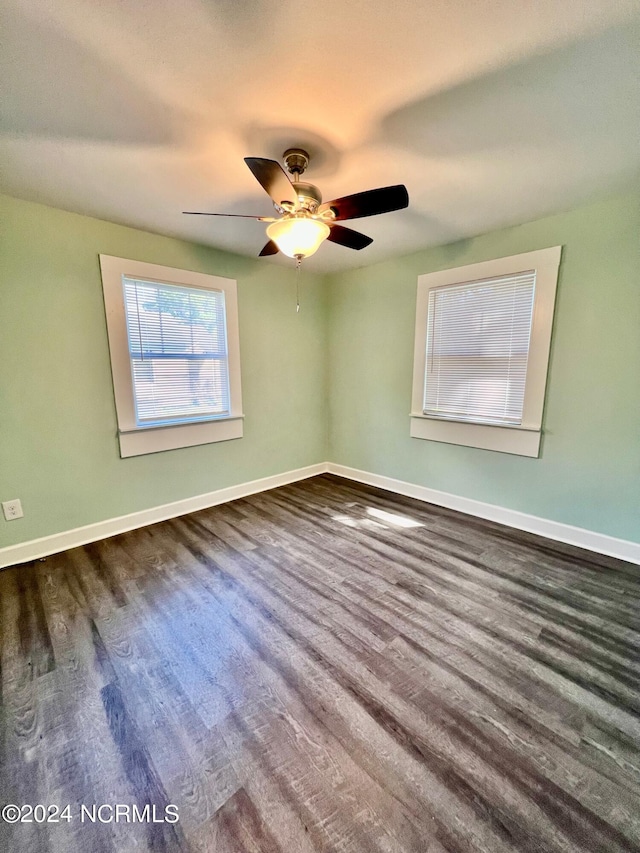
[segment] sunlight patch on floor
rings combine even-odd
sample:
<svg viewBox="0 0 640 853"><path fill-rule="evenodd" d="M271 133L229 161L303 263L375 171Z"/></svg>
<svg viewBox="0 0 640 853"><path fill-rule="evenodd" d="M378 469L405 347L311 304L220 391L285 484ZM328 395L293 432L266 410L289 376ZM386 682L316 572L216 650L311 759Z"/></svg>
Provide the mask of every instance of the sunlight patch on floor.
<svg viewBox="0 0 640 853"><path fill-rule="evenodd" d="M365 507L367 515L360 518L356 518L352 515L342 514L333 515L331 519L351 528L380 529L388 529L389 526L406 529L418 527L422 527L423 524L407 516L392 513L372 507Z"/></svg>
<svg viewBox="0 0 640 853"><path fill-rule="evenodd" d="M412 528L424 526L423 524L404 515L400 515L371 507L367 507L367 513L375 518L401 528Z"/></svg>

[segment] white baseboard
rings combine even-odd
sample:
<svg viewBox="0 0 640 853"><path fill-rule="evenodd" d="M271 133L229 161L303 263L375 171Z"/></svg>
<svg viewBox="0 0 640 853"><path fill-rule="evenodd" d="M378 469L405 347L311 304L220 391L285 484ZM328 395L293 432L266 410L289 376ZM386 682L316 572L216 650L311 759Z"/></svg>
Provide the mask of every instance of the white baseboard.
<svg viewBox="0 0 640 853"><path fill-rule="evenodd" d="M121 533L325 473L329 473L406 496L496 522L554 540L635 563L640 565L640 544L468 498L333 463L318 463L313 465L225 488L189 498L0 549L0 568L33 560Z"/></svg>
<svg viewBox="0 0 640 853"><path fill-rule="evenodd" d="M37 559L131 530L274 488L327 472L327 463L319 463L302 468L236 485L149 509L136 512L0 549L0 568Z"/></svg>
<svg viewBox="0 0 640 853"><path fill-rule="evenodd" d="M327 469L329 473L403 495L496 522L554 540L624 560L633 563L640 564L640 544L513 510L395 479L328 462Z"/></svg>

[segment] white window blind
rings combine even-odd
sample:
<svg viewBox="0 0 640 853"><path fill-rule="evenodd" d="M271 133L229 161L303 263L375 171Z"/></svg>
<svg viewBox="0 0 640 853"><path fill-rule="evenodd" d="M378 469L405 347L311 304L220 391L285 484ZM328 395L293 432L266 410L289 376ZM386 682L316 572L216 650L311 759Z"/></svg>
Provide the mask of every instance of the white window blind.
<svg viewBox="0 0 640 853"><path fill-rule="evenodd" d="M424 394L424 414L447 419L492 424L519 425L522 421L536 274L532 271L434 288L429 294L426 347L426 364Z"/></svg>
<svg viewBox="0 0 640 853"><path fill-rule="evenodd" d="M224 292L137 279L123 276L124 301L137 425L174 424L215 418L230 414L230 391Z"/></svg>

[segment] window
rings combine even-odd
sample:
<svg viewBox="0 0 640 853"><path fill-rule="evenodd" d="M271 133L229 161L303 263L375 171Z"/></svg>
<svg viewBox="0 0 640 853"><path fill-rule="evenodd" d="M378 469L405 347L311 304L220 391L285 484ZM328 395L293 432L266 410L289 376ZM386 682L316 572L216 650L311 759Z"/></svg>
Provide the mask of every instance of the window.
<svg viewBox="0 0 640 853"><path fill-rule="evenodd" d="M115 396L121 457L125 457L242 437L243 432L236 289L236 282L229 279L102 255L100 257Z"/></svg>
<svg viewBox="0 0 640 853"><path fill-rule="evenodd" d="M561 246L420 276L418 282L411 431L412 437L483 448L534 457L539 455L543 409L556 287Z"/></svg>

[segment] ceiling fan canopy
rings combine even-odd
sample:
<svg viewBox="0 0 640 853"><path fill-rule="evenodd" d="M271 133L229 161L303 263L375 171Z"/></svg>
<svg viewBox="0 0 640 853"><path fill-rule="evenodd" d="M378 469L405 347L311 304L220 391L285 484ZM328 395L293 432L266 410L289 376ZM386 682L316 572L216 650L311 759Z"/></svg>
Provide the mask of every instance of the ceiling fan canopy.
<svg viewBox="0 0 640 853"><path fill-rule="evenodd" d="M245 158L245 162L258 182L270 197L279 216L273 217L184 211L188 214L247 218L270 223L266 229L269 240L258 255L262 257L280 252L299 261L314 254L325 240L356 250L361 250L373 242L371 237L336 223L342 221L376 215L406 208L410 202L405 185L395 185L361 192L323 203L320 191L316 186L300 179L308 167L310 156L304 149L292 148L284 152L283 159L289 176L277 161L254 157Z"/></svg>

